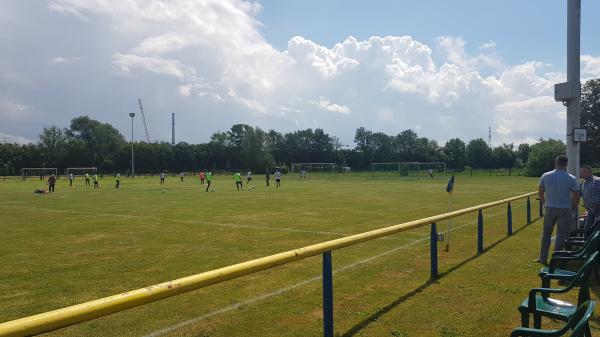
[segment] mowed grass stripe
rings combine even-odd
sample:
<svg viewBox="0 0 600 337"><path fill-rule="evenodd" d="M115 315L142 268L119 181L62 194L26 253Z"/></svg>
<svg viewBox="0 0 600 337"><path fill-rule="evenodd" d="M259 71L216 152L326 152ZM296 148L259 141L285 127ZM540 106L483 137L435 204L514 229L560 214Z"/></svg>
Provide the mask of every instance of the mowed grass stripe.
<svg viewBox="0 0 600 337"><path fill-rule="evenodd" d="M31 193L39 182L0 182L0 205L27 206L27 210L0 208L7 216L0 223L0 228L6 235L0 238L0 250L10 258L0 266L0 274L9 281L0 285L0 294L11 293L0 305L0 321L81 302L150 284L330 239L333 235L250 228L238 228L194 224L195 221L335 233L356 233L445 212L449 196L444 192L446 180L418 181L356 179L330 182L326 180L298 183L284 177L284 186L279 190L262 188L237 193L228 179L218 183L216 192L204 193L196 181L188 180L182 184L168 180L166 192L151 179L125 180L121 191L107 188L95 191L78 186L69 192L63 180L53 196L36 196ZM208 312L320 275L320 259L309 259L188 294L61 331L56 335L137 336L198 316L197 312ZM336 304L361 311L389 297L389 291L400 292L428 275L428 249L426 244L406 251L405 257L373 261L374 266L336 279L350 279L348 285L336 285ZM260 331L261 336L282 335L280 330L270 328L263 322L275 319L290 326L282 332L284 336L311 335L311 323L306 327L289 314L295 312L298 320L306 320L313 306L320 307L319 285L308 285L293 291L302 295L300 299L284 294L257 307L260 312L243 308L203 321L201 330L212 336L232 336L241 331ZM454 209L503 198L534 189L538 181L521 177L505 178L459 177L454 198ZM393 236L394 240L378 240L334 253L334 266L344 266L387 251L412 240L429 236L427 227ZM440 254L441 269L475 253L475 226L467 226L473 237L460 243L456 236L449 254ZM506 231L505 216L486 220L486 244L504 236ZM379 284L386 290L373 293L358 303L348 294L358 294ZM342 328L356 322L356 317L346 316L340 308L335 324ZM35 208L77 211L84 214L37 213ZM514 205L515 229L524 217L523 205ZM456 220L455 226L477 220L474 215ZM396 269L405 265L406 271L399 274ZM388 285L391 280L402 281L394 286ZM175 335L186 335L190 331L180 331ZM391 267L380 264L392 261ZM321 330L316 320L314 329ZM438 224L440 232L446 224ZM385 277L383 270L393 273Z"/></svg>

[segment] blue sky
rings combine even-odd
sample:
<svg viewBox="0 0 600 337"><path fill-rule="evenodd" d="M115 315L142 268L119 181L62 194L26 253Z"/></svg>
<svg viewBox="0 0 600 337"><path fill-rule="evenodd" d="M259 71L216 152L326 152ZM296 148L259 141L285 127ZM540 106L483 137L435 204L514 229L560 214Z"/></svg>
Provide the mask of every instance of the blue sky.
<svg viewBox="0 0 600 337"><path fill-rule="evenodd" d="M125 134L129 134L129 112L137 111L137 97L143 100L152 140L170 140L170 113L176 113L178 141L206 142L214 132L226 130L233 124L243 123L284 132L307 128L321 128L350 145L357 127L394 134L411 129L442 144L454 136L467 140L486 136L491 125L494 142L533 142L540 138L564 138L565 108L553 100L553 84L565 81L566 29L566 0L489 1L461 0L382 1L166 0L57 0L38 1L0 0L0 45L9 46L0 55L0 140L34 142L43 126L67 127L74 116L85 115L114 125ZM583 0L582 53L582 78L600 77L600 45L595 35L600 29L600 21L593 18L600 10L600 1ZM136 129L142 131L141 120L136 120Z"/></svg>
<svg viewBox="0 0 600 337"><path fill-rule="evenodd" d="M257 15L263 26L261 31L270 43L281 49L285 49L290 36L299 35L329 47L351 35L360 40L373 36L408 35L431 45L438 36L462 36L467 42L467 48L473 50L483 43L490 41L496 42L501 56L509 63L521 63L532 60L542 60L557 66L557 70L564 65L566 50L566 20L567 2L563 0L498 0L494 1L458 0L445 1L435 0L405 1L349 1L337 0L329 1L307 0L261 0L264 9ZM600 44L597 37L600 30L600 0L582 0L582 54L600 54Z"/></svg>

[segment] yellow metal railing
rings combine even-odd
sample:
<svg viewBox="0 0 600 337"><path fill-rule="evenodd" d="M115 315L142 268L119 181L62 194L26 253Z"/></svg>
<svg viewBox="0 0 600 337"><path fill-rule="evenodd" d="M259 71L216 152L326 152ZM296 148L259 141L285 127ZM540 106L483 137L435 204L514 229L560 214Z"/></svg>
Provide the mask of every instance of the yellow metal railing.
<svg viewBox="0 0 600 337"><path fill-rule="evenodd" d="M532 192L513 197L458 210L442 214L374 230L324 242L276 254L240 263L182 278L71 306L7 322L0 324L0 337L15 336L29 336L48 332L115 313L187 292L205 287L295 261L397 233L433 224L448 219L479 211L481 216L481 210L504 204L509 204L513 201L527 198L527 218L530 222L530 202L529 198L538 192Z"/></svg>

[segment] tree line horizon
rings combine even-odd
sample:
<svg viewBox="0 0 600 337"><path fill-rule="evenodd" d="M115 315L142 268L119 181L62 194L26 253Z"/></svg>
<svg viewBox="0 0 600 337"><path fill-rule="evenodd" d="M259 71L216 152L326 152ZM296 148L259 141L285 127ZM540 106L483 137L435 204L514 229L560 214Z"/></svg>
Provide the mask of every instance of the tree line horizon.
<svg viewBox="0 0 600 337"><path fill-rule="evenodd" d="M526 175L535 176L553 168L554 156L565 153L565 143L561 140L540 138L536 144L504 144L491 148L483 138L476 138L466 142L458 138L449 139L442 147L437 141L420 136L410 128L394 135L369 130L362 126L355 131L354 148L343 148L338 139L319 128L300 130L284 133L272 129L267 131L245 124L235 124L227 131L216 131L208 142L196 144L180 142L175 145L165 142L134 142L135 162L135 172L182 171L249 169L258 172L275 167L288 167L295 162L329 162L350 167L354 170L367 170L372 162L445 162L448 169L463 170L467 168L478 169L502 169L523 168ZM55 126L44 127L36 144L0 144L0 175L18 175L22 167L57 167L61 173L68 167L97 167L99 171L128 173L131 166L131 144L114 126L83 116L72 118L69 127L62 128ZM582 88L581 125L587 128L589 141L581 145L581 162L596 167L600 166L600 79L586 81Z"/></svg>

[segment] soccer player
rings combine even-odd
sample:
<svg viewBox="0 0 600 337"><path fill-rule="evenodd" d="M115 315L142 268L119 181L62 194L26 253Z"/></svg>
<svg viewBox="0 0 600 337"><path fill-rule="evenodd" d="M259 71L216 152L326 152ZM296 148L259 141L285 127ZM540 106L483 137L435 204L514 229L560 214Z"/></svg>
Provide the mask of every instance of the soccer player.
<svg viewBox="0 0 600 337"><path fill-rule="evenodd" d="M118 188L116 189L120 188L120 183L121 177L119 172L117 172L116 175L116 181L115 188Z"/></svg>
<svg viewBox="0 0 600 337"><path fill-rule="evenodd" d="M205 181L205 173L203 169L201 172L200 170L199 176L201 183L201 185L204 185Z"/></svg>
<svg viewBox="0 0 600 337"><path fill-rule="evenodd" d="M49 192L52 193L56 190L55 189L56 178L54 174L50 174L52 175L47 180L49 188Z"/></svg>
<svg viewBox="0 0 600 337"><path fill-rule="evenodd" d="M300 172L301 177L300 175L301 180L305 180L306 176L306 171L303 167Z"/></svg>
<svg viewBox="0 0 600 337"><path fill-rule="evenodd" d="M90 177L88 173L85 173L85 186L91 186L90 183Z"/></svg>
<svg viewBox="0 0 600 337"><path fill-rule="evenodd" d="M73 185L74 176L73 173L69 173L68 175L69 183L69 187L72 187Z"/></svg>
<svg viewBox="0 0 600 337"><path fill-rule="evenodd" d="M249 185L252 179L252 173L253 172L249 171L247 173L247 184Z"/></svg>
<svg viewBox="0 0 600 337"><path fill-rule="evenodd" d="M433 169L429 169L428 172L428 173L431 179L432 178L433 179L434 178L433 173Z"/></svg>
<svg viewBox="0 0 600 337"><path fill-rule="evenodd" d="M182 183L184 180L185 172L181 171L183 172L180 172L179 176Z"/></svg>
<svg viewBox="0 0 600 337"><path fill-rule="evenodd" d="M243 189L241 174L239 172L235 172L237 173L234 173L233 178L235 182L237 190L239 191L241 187L242 191Z"/></svg>
<svg viewBox="0 0 600 337"><path fill-rule="evenodd" d="M208 191L211 185L212 177L212 171L211 173L210 171L206 173L206 180L207 184L205 192L209 192Z"/></svg>
<svg viewBox="0 0 600 337"><path fill-rule="evenodd" d="M163 171L161 171L160 176L160 184L164 184L165 180L165 172Z"/></svg>
<svg viewBox="0 0 600 337"><path fill-rule="evenodd" d="M269 187L270 175L269 171L267 169L265 175L266 186Z"/></svg>
<svg viewBox="0 0 600 337"><path fill-rule="evenodd" d="M92 178L93 178L93 184L94 182L93 188L99 188L98 174L94 174Z"/></svg>
<svg viewBox="0 0 600 337"><path fill-rule="evenodd" d="M281 184L281 172L279 170L275 170L277 171L274 174L274 175L276 182L276 187L279 188Z"/></svg>

